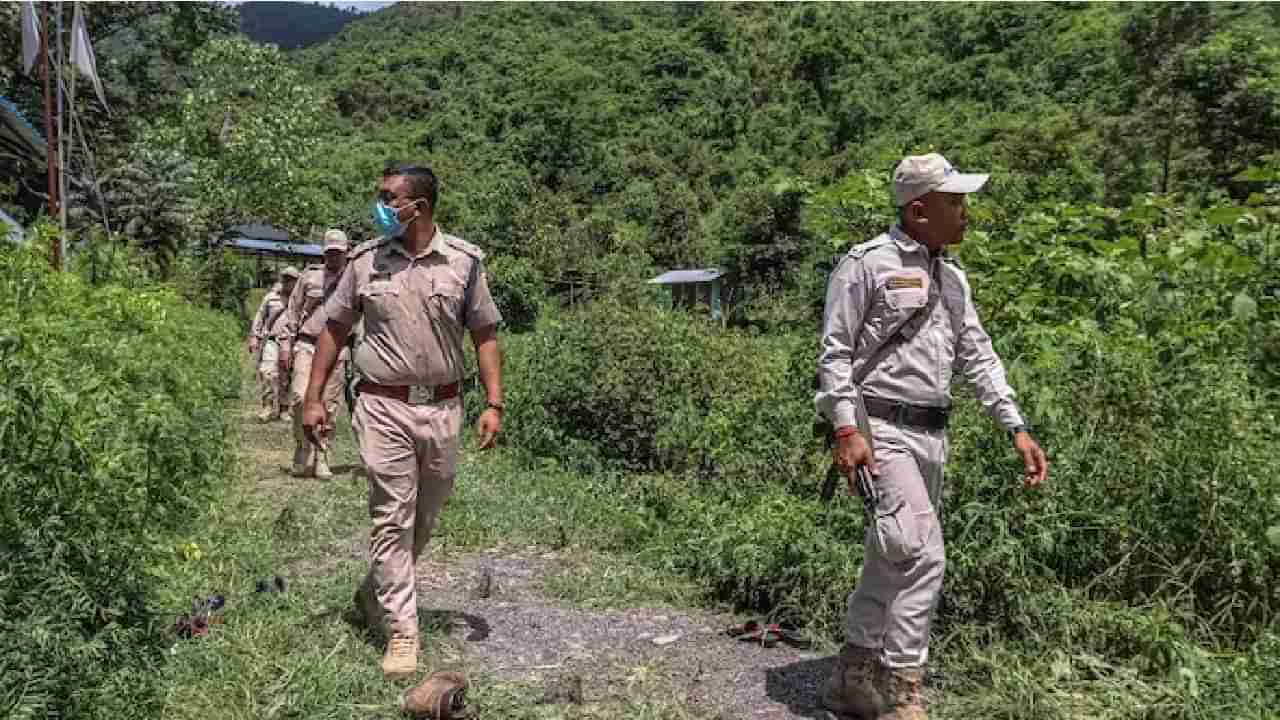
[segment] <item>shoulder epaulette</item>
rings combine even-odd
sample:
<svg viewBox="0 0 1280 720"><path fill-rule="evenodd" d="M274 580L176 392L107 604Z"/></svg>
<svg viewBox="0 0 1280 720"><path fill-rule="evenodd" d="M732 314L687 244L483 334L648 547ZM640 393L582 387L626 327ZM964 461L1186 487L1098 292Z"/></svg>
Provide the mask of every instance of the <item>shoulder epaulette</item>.
<svg viewBox="0 0 1280 720"><path fill-rule="evenodd" d="M352 260L370 251L383 246L389 242L390 238L383 236L379 236L359 244L348 252L348 260Z"/></svg>
<svg viewBox="0 0 1280 720"><path fill-rule="evenodd" d="M864 242L855 246L849 250L848 257L860 258L869 252L892 241L892 236L886 233L884 233L869 241Z"/></svg>
<svg viewBox="0 0 1280 720"><path fill-rule="evenodd" d="M485 256L485 252L478 247L462 239L449 235L444 235L445 242L452 247L478 260L483 260Z"/></svg>
<svg viewBox="0 0 1280 720"><path fill-rule="evenodd" d="M966 269L958 257L950 254L944 254L941 258L943 262L945 262L951 265L961 271L965 271Z"/></svg>

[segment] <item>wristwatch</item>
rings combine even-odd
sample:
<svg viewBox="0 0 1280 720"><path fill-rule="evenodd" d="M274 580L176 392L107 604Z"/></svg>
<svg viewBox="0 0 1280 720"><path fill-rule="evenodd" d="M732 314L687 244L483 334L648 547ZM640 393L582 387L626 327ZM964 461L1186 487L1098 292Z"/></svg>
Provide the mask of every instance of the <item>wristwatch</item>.
<svg viewBox="0 0 1280 720"><path fill-rule="evenodd" d="M505 406L503 402L486 401L486 408L496 409L500 414L503 414L505 410Z"/></svg>
<svg viewBox="0 0 1280 720"><path fill-rule="evenodd" d="M1021 424L1014 427L1009 431L1009 435L1011 439L1021 432L1025 432L1030 433L1030 427L1025 424Z"/></svg>

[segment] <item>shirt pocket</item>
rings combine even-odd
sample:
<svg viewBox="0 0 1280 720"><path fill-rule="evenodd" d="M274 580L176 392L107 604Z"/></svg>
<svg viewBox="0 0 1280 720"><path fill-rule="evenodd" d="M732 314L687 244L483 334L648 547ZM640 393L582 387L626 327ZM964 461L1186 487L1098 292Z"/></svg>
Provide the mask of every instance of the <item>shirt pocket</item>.
<svg viewBox="0 0 1280 720"><path fill-rule="evenodd" d="M362 309L366 318L376 321L384 321L399 315L400 299L400 289L388 280L370 283L359 289L358 293Z"/></svg>
<svg viewBox="0 0 1280 720"><path fill-rule="evenodd" d="M427 310L433 320L449 322L455 324L461 324L465 287L461 280L452 275L442 273L433 277L430 291L427 301Z"/></svg>

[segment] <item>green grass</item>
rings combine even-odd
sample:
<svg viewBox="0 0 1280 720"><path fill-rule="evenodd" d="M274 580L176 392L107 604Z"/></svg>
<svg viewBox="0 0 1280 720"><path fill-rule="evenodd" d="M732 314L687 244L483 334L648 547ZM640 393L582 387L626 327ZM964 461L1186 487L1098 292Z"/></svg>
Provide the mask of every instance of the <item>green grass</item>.
<svg viewBox="0 0 1280 720"><path fill-rule="evenodd" d="M175 642L161 681L166 718L398 718L397 700L405 685L384 682L377 667L381 647L341 617L366 566L361 557L368 526L364 480L343 472L327 483L286 477L291 441L288 425L254 423L251 392L236 410L242 419L237 476L157 572L163 579L165 604L180 612L193 595L227 594L226 621L205 638ZM1000 633L979 623L940 628L935 632L933 670L939 686L930 716L944 720L979 717L1034 720L1082 718L1131 719L1158 718L1272 720L1280 716L1270 706L1280 679L1277 643L1260 643L1252 653L1215 653L1186 640L1173 618L1158 611L1096 602L1077 594L1044 591L1030 596L1009 622L1022 623L1036 633L1022 645L994 640ZM574 605L605 608L701 604L711 596L707 584L678 572L663 535L620 487L641 486L648 478L591 477L565 472L554 464L531 462L513 448L489 452L464 451L456 492L444 514L431 552L446 555L503 547L556 551L557 562L541 588L550 596ZM539 704L544 689L497 681L482 669L471 668L471 703L481 718L646 718L678 720L692 716L679 697L662 693L660 674L638 666L617 697L651 698L570 706ZM358 459L345 415L334 435L333 465L351 467ZM253 595L256 580L281 574L291 582L286 595ZM421 671L447 666L435 652L427 626ZM815 617L814 632L838 640L838 618Z"/></svg>

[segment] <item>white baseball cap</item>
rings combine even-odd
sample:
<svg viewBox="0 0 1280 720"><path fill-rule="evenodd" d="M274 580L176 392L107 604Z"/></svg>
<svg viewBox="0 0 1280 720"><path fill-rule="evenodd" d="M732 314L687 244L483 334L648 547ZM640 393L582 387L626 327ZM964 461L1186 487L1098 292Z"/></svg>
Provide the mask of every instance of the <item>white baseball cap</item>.
<svg viewBox="0 0 1280 720"><path fill-rule="evenodd" d="M341 229L333 228L326 231L324 238L324 251L336 250L344 252L349 251L349 242L347 236Z"/></svg>
<svg viewBox="0 0 1280 720"><path fill-rule="evenodd" d="M905 157L894 170L893 179L895 203L899 208L930 192L961 193L975 193L983 187L989 178L989 174L968 174L960 173L941 155L936 152L924 155Z"/></svg>

